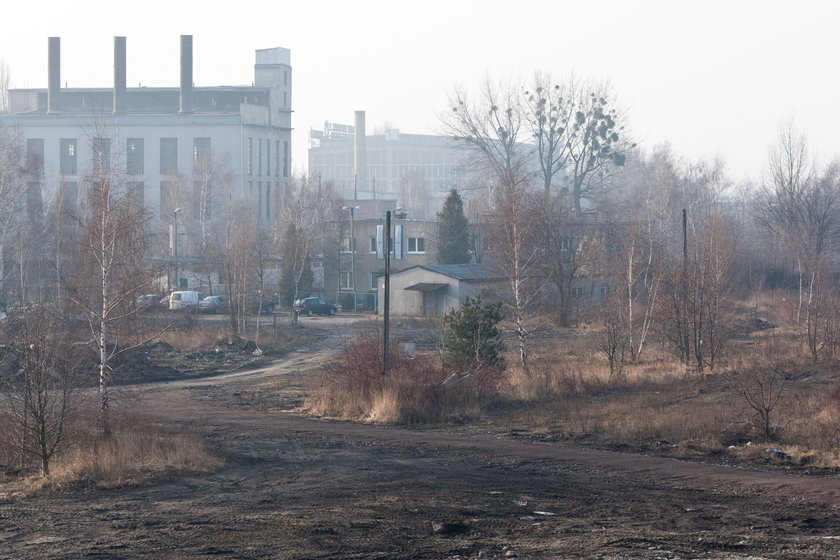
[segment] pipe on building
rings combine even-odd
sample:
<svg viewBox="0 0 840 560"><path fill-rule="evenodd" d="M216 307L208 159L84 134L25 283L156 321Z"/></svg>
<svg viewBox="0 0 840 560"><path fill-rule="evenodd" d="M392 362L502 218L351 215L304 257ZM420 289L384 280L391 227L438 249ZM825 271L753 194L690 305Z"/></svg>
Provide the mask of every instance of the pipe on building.
<svg viewBox="0 0 840 560"><path fill-rule="evenodd" d="M180 114L189 114L193 112L193 50L192 35L181 35L181 68L180 91Z"/></svg>
<svg viewBox="0 0 840 560"><path fill-rule="evenodd" d="M126 82L126 37L122 36L114 36L114 80L113 103L113 115L123 114L125 110Z"/></svg>
<svg viewBox="0 0 840 560"><path fill-rule="evenodd" d="M52 113L59 110L60 78L60 37L48 37L48 81L47 104L47 112Z"/></svg>

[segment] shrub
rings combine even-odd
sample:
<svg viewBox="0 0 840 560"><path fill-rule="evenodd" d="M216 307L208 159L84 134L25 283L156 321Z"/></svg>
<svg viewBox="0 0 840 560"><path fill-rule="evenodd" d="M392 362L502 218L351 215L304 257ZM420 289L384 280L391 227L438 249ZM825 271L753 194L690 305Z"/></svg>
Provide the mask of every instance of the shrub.
<svg viewBox="0 0 840 560"><path fill-rule="evenodd" d="M480 297L467 298L460 309L453 310L444 316L444 333L445 363L450 366L473 369L492 368L504 369L504 361L502 355L504 348L497 325L503 318L501 311L501 303L482 304Z"/></svg>
<svg viewBox="0 0 840 560"><path fill-rule="evenodd" d="M479 413L484 402L495 388L494 381L497 375L495 370L477 370L465 378L446 383L447 373L435 357L419 354L412 358L402 353L391 354L388 375L381 375L382 341L378 334L371 330L360 334L348 344L334 362L324 370L320 386L307 401L306 406L310 411L321 415L386 423L427 423L455 419L459 421Z"/></svg>

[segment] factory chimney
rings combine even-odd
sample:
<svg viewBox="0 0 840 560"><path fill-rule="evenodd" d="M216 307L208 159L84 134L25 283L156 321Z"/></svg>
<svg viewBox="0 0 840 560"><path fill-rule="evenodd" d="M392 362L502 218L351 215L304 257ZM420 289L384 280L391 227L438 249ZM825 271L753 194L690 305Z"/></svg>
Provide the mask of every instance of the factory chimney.
<svg viewBox="0 0 840 560"><path fill-rule="evenodd" d="M48 37L48 81L47 104L47 112L52 113L58 111L59 107L60 81L60 37Z"/></svg>
<svg viewBox="0 0 840 560"><path fill-rule="evenodd" d="M193 50L192 35L181 35L181 66L180 89L180 114L189 114L193 112Z"/></svg>
<svg viewBox="0 0 840 560"><path fill-rule="evenodd" d="M125 110L126 82L126 37L122 36L114 36L114 80L113 103L113 114L118 115L123 114Z"/></svg>
<svg viewBox="0 0 840 560"><path fill-rule="evenodd" d="M365 138L365 111L355 111L354 144L354 175L355 179L354 186L354 200L358 195L359 190L363 191L368 190L367 181L366 153Z"/></svg>

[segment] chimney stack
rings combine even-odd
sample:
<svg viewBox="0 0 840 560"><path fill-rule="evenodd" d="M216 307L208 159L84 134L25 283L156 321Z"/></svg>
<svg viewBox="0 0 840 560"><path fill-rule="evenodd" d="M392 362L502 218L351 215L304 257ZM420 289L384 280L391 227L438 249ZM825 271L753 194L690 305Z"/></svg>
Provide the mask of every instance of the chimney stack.
<svg viewBox="0 0 840 560"><path fill-rule="evenodd" d="M354 187L354 201L357 196L359 188L363 191L368 190L366 169L365 122L365 111L355 111L354 142L354 172L355 176Z"/></svg>
<svg viewBox="0 0 840 560"><path fill-rule="evenodd" d="M193 112L193 76L192 35L181 35L181 69L180 92L180 105L179 114L189 114Z"/></svg>
<svg viewBox="0 0 840 560"><path fill-rule="evenodd" d="M59 107L60 81L60 37L48 37L48 83L47 106L47 113L52 113L57 111Z"/></svg>
<svg viewBox="0 0 840 560"><path fill-rule="evenodd" d="M113 114L118 115L123 114L125 110L126 82L126 37L122 36L114 36L114 80L113 103Z"/></svg>

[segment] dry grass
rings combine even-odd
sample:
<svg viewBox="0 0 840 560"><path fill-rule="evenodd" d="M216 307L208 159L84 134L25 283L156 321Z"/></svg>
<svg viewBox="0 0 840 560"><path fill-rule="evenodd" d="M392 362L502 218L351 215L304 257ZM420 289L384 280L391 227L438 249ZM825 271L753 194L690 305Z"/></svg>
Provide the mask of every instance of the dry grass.
<svg viewBox="0 0 840 560"><path fill-rule="evenodd" d="M496 393L496 379L494 373L489 371L474 372L470 377L456 383L443 383L450 373L443 369L437 353L419 353L412 358L396 353L391 354L388 375L382 375L382 347L376 331L364 332L348 344L338 359L323 372L317 387L306 400L304 407L308 412L323 416L383 423L417 424L456 420L461 421L479 415L489 396Z"/></svg>
<svg viewBox="0 0 840 560"><path fill-rule="evenodd" d="M66 451L55 457L51 464L51 472L48 478L33 474L34 470L30 468L22 469L17 477L8 479L0 487L0 496L11 497L25 497L45 492L82 489L109 488L140 484L152 479L171 474L211 472L220 466L222 461L208 449L200 435L177 429L154 424L139 416L127 415L115 422L111 436L106 438L102 436L94 422L87 422L73 433L72 444Z"/></svg>

